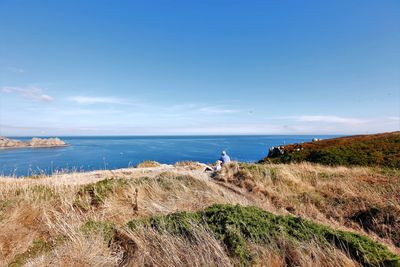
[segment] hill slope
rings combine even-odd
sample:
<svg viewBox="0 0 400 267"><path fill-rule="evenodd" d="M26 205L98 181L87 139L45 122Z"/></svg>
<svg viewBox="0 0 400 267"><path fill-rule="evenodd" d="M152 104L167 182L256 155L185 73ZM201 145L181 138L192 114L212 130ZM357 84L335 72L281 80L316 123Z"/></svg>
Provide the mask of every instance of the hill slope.
<svg viewBox="0 0 400 267"><path fill-rule="evenodd" d="M183 266L216 265L221 266L244 265L350 266L369 265L399 266L400 238L399 234L400 188L399 172L375 168L325 167L307 164L280 165L244 164L231 163L212 179L198 165L187 163L174 166L164 165L157 167L58 175L34 179L0 179L0 265L19 266Z"/></svg>
<svg viewBox="0 0 400 267"><path fill-rule="evenodd" d="M371 135L364 135L344 137L317 141L300 144L295 144L283 146L283 155L276 154L275 156L271 154L261 162L267 162L282 163L306 161L323 164L332 165L341 165L382 166L400 168L400 132L387 133Z"/></svg>

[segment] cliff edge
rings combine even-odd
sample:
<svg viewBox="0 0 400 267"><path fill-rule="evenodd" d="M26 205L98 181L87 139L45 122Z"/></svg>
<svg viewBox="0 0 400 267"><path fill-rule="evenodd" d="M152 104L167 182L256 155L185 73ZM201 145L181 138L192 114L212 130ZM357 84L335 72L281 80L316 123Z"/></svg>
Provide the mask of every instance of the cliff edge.
<svg viewBox="0 0 400 267"><path fill-rule="evenodd" d="M360 166L378 166L396 168L400 168L400 131L395 132L367 135L348 136L323 140L315 139L311 142L296 144L285 145L271 148L267 157L260 162L284 163L301 162L305 161L327 165L340 166L338 165L351 166L357 165Z"/></svg>

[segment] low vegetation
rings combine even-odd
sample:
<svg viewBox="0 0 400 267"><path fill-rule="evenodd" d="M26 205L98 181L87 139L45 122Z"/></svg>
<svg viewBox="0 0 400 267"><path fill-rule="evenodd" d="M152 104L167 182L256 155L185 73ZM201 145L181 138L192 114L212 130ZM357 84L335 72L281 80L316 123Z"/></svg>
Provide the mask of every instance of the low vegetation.
<svg viewBox="0 0 400 267"><path fill-rule="evenodd" d="M261 161L264 162L279 163L300 162L305 161L329 165L339 165L350 166L354 165L365 166L381 166L393 168L400 168L400 131L390 133L344 137L297 144L287 145L283 147L284 154L280 155L270 156Z"/></svg>
<svg viewBox="0 0 400 267"><path fill-rule="evenodd" d="M129 180L125 179L114 179L110 178L108 179L101 180L95 183L88 184L82 187L78 192L78 196L81 197L86 196L87 201L90 206L98 206L101 204L103 204L107 196L113 193L118 189L123 189L123 187L128 185ZM75 204L79 206L80 202L78 198Z"/></svg>
<svg viewBox="0 0 400 267"><path fill-rule="evenodd" d="M190 240L195 240L195 232L199 225L214 235L218 240L222 242L230 255L237 258L239 265L250 265L256 259L248 245L249 242L261 245L268 245L268 249L273 250L279 254L282 249L282 243L293 247L300 246L306 242L315 242L321 247L331 246L343 251L355 260L364 266L395 266L400 265L400 257L391 252L385 247L364 236L349 232L337 230L292 216L277 216L257 208L227 205L213 205L200 212L180 212L161 217L152 217L148 219L139 221L131 221L127 224L132 230L136 229L140 223L159 231L165 231L173 235L180 235Z"/></svg>

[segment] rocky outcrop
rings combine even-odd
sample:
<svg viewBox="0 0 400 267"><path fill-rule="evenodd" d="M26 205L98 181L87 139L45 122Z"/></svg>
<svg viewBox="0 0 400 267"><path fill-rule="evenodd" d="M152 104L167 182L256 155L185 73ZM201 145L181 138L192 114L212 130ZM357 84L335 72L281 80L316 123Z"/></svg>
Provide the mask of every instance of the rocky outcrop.
<svg viewBox="0 0 400 267"><path fill-rule="evenodd" d="M284 150L283 146L278 146L280 147L271 147L269 150L268 157L278 157L283 155L284 154Z"/></svg>
<svg viewBox="0 0 400 267"><path fill-rule="evenodd" d="M64 146L66 145L65 142L58 138L49 138L45 139L39 138L32 138L30 142L29 141L29 146L34 147L49 147L60 146Z"/></svg>
<svg viewBox="0 0 400 267"><path fill-rule="evenodd" d="M29 141L28 142L24 142L19 140L11 139L4 137L0 137L0 148L16 148L33 147L31 148L40 147L55 147L66 146L65 142L58 138L33 138Z"/></svg>

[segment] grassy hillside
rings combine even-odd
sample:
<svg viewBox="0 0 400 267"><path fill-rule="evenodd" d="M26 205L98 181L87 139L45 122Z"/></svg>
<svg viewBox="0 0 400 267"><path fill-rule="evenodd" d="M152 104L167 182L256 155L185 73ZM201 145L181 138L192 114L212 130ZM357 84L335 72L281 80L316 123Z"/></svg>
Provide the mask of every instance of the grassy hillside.
<svg viewBox="0 0 400 267"><path fill-rule="evenodd" d="M329 253L329 250L349 252L348 256L364 266L392 266L400 265L400 257L392 253L388 249L366 237L346 231L335 230L329 227L307 221L298 217L288 216L278 216L258 208L227 205L213 205L203 211L193 212L182 212L170 214L166 216L153 217L142 220L129 222L128 227L133 231L140 227L179 236L195 244L200 241L196 237L203 231L207 232L223 244L227 254L233 258L233 263L246 266L257 262L261 263L256 251L251 248L251 243L258 245L260 252L267 250L277 254L287 247L307 246L309 250L313 245L320 247L322 253ZM301 265L301 260L293 259L286 264ZM298 253L308 254L307 252L299 250Z"/></svg>
<svg viewBox="0 0 400 267"><path fill-rule="evenodd" d="M262 162L282 163L307 161L317 163L329 165L344 165L348 166L352 165L369 166L383 166L395 168L400 168L400 132L387 133L371 135L352 136L323 140L315 142L309 142L301 144L284 145L284 155L270 156L264 159Z"/></svg>
<svg viewBox="0 0 400 267"><path fill-rule="evenodd" d="M173 166L164 166L69 174L38 178L10 179L0 177L0 266L200 266L205 265L230 266L250 265L289 266L399 266L400 242L400 174L395 170L361 167L354 168L338 167L326 167L304 163L287 165L265 164L231 164L224 167L222 172L212 178L202 172L202 168L190 162Z"/></svg>

